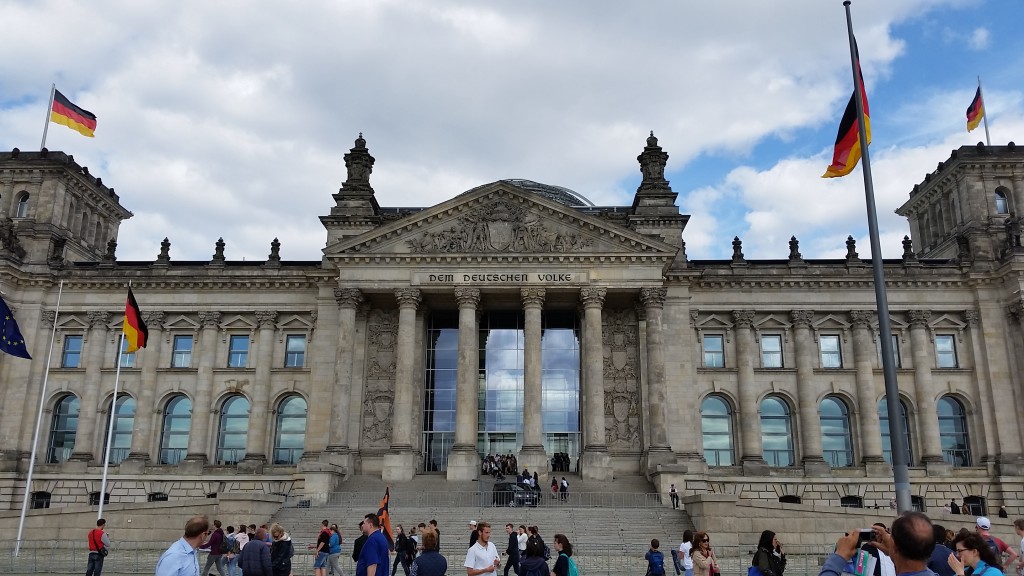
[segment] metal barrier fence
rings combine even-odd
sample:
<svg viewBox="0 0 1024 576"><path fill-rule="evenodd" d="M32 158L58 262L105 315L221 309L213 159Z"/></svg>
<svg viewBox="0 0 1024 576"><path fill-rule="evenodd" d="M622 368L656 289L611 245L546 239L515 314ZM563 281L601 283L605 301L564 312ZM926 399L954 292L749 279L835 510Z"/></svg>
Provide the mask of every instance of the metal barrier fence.
<svg viewBox="0 0 1024 576"><path fill-rule="evenodd" d="M390 507L430 508L513 506L546 507L568 506L575 508L660 508L668 505L668 496L656 493L586 492L570 492L556 495L548 491L528 491L529 498L509 497L507 492L480 491L467 492L440 491L434 492L413 492L391 493L390 498ZM351 506L377 509L381 495L362 492L340 492L323 494L289 497L282 506L286 508L302 508L332 506Z"/></svg>
<svg viewBox="0 0 1024 576"><path fill-rule="evenodd" d="M15 556L13 543L5 543L0 556L0 574L13 575L28 575L49 574L70 576L84 574L89 554L83 542L53 541L23 541L19 556ZM574 557L584 576L637 576L646 573L645 549L637 549L631 553L599 549L587 550L583 541ZM104 564L103 574L129 574L138 575L153 574L159 557L170 543L144 542L113 542ZM821 563L831 550L832 546L788 546L786 576L815 576L819 572ZM715 546L723 576L744 576L753 554L752 547L735 547ZM312 571L313 555L308 549L309 542L294 541L295 555L292 560L294 575L308 574ZM448 573L455 576L463 573L465 547L459 544L445 545L441 551L448 561ZM343 549L341 561L344 576L354 576L355 565L350 556L351 548L347 546ZM666 569L673 572L668 546L662 548L666 558ZM200 552L200 562L205 563L207 554ZM397 567L397 576L404 576L403 568ZM504 560L498 574L504 574ZM548 564L553 567L555 557Z"/></svg>

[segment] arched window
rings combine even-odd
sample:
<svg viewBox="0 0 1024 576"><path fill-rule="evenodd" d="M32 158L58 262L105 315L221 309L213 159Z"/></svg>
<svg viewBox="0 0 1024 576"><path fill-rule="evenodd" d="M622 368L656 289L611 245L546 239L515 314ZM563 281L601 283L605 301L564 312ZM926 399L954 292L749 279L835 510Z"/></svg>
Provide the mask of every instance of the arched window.
<svg viewBox="0 0 1024 576"><path fill-rule="evenodd" d="M216 460L218 464L236 464L244 458L246 453L246 441L248 434L249 408L249 402L244 396L235 395L228 398L224 403L221 411Z"/></svg>
<svg viewBox="0 0 1024 576"><path fill-rule="evenodd" d="M289 396L280 402L277 415L276 432L273 460L273 464L297 464L302 455L304 446L306 428L307 406L305 399L299 396Z"/></svg>
<svg viewBox="0 0 1024 576"><path fill-rule="evenodd" d="M972 462L964 407L956 398L945 396L939 399L937 406L940 439L944 460L955 467L971 466Z"/></svg>
<svg viewBox="0 0 1024 576"><path fill-rule="evenodd" d="M183 395L176 395L168 402L164 412L160 450L160 464L176 465L180 463L187 453L191 420L191 400Z"/></svg>
<svg viewBox="0 0 1024 576"><path fill-rule="evenodd" d="M879 415L883 456L886 462L892 465L892 451L890 429L887 406L884 396L879 404L878 411ZM913 465L912 440L910 433L910 428L908 414L906 406L902 399L899 402L902 422L903 420L904 436L907 442L906 451L906 460L908 465Z"/></svg>
<svg viewBox="0 0 1024 576"><path fill-rule="evenodd" d="M842 496L840 502L841 507L850 508L863 508L863 501L862 497L858 496Z"/></svg>
<svg viewBox="0 0 1024 576"><path fill-rule="evenodd" d="M996 213L1002 215L1009 213L1006 193L1001 188L994 191L994 196Z"/></svg>
<svg viewBox="0 0 1024 576"><path fill-rule="evenodd" d="M709 466L732 466L735 461L734 457L732 427L732 411L730 405L722 398L718 396L709 396L701 403L701 422L703 437L704 458Z"/></svg>
<svg viewBox="0 0 1024 576"><path fill-rule="evenodd" d="M51 423L51 429L46 463L57 463L64 462L71 454L75 446L76 432L80 406L79 399L71 394L60 399L55 406Z"/></svg>
<svg viewBox="0 0 1024 576"><path fill-rule="evenodd" d="M105 426L102 431L104 440L104 455L107 447L106 441L110 423L110 418L115 415L110 456L110 464L120 464L130 453L136 406L135 399L126 395L122 395L117 399L116 410L113 414L109 411Z"/></svg>
<svg viewBox="0 0 1024 576"><path fill-rule="evenodd" d="M849 467L853 465L853 454L851 437L849 413L846 404L838 398L829 396L823 399L820 406L820 422L822 437L823 457L833 467Z"/></svg>
<svg viewBox="0 0 1024 576"><path fill-rule="evenodd" d="M761 404L761 421L763 452L764 457L769 466L776 467L784 467L793 466L795 462L792 435L791 417L788 405L779 398L770 396L764 399Z"/></svg>
<svg viewBox="0 0 1024 576"><path fill-rule="evenodd" d="M30 197L29 192L22 192L19 197L17 206L16 217L20 218L24 218L28 216L29 201Z"/></svg>

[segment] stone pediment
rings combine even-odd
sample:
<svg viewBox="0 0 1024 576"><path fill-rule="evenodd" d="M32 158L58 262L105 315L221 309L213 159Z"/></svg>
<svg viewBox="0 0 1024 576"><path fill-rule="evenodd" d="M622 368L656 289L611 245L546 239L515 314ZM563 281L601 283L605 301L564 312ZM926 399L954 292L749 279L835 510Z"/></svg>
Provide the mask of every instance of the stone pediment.
<svg viewBox="0 0 1024 576"><path fill-rule="evenodd" d="M470 191L448 201L327 247L324 252L328 256L385 255L396 256L540 254L545 255L639 255L670 258L677 252L675 247L592 215L584 213L500 181Z"/></svg>

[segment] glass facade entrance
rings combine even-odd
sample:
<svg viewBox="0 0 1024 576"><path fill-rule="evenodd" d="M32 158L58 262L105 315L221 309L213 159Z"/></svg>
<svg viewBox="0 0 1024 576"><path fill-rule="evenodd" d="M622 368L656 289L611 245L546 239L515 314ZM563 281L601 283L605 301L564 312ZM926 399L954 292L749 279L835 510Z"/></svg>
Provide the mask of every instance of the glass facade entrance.
<svg viewBox="0 0 1024 576"><path fill-rule="evenodd" d="M481 314L479 339L480 345L478 399L478 449L481 455L517 453L523 442L524 376L524 320L522 311L497 311ZM580 352L577 316L573 311L545 311L542 317L541 368L542 392L542 433L547 454L566 453L573 459L579 454L580 418ZM436 312L430 317L426 342L426 387L424 396L423 471L444 471L454 439L456 412L456 390L458 323L457 312Z"/></svg>

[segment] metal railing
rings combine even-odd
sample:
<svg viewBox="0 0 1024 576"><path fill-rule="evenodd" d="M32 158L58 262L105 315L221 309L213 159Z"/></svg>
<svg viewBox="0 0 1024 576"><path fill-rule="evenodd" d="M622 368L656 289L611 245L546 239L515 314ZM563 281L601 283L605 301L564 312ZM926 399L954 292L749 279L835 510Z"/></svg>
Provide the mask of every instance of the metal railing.
<svg viewBox="0 0 1024 576"><path fill-rule="evenodd" d="M550 490L542 489L538 494L537 507L610 508L663 508L669 496L656 493L585 492L570 492L553 495ZM405 493L391 492L390 507L424 508L429 507L451 508L468 507L501 507L510 506L504 492L495 493L489 489L470 492L457 492L445 491L429 492L425 491ZM334 507L354 506L377 509L381 494L360 492L339 492L288 497L282 507L287 508Z"/></svg>
<svg viewBox="0 0 1024 576"><path fill-rule="evenodd" d="M5 542L0 549L0 574L23 576L45 574L65 575L85 573L89 553L84 541L72 540L23 541L20 552L16 557L14 542ZM586 542L577 543L574 559L585 576L611 576L644 574L647 566L643 556L647 549L644 543L625 543L621 546L586 546ZM153 574L158 558L172 542L133 541L123 542L113 541L104 563L103 574ZM834 546L786 546L787 556L786 576L814 576L818 574L821 564ZM749 546L715 546L715 552L723 576L744 576L751 561L754 550ZM306 574L313 563L313 555L306 547L313 542L294 541L293 573ZM448 559L449 574L458 574L465 554L465 545L460 541L446 543L440 553ZM355 564L351 558L351 547L345 543L340 560L344 574L355 574ZM671 546L667 541L663 547L668 575L674 573L670 555ZM201 551L199 561L205 564L207 554ZM645 539L650 535L637 533L638 539ZM504 561L498 573L503 573ZM388 560L393 564L393 554ZM553 566L555 558L548 565ZM404 574L400 570L396 576Z"/></svg>
<svg viewBox="0 0 1024 576"><path fill-rule="evenodd" d="M233 465L237 464L245 457L246 449L242 448L226 449L228 448L222 448L217 450L217 454L216 463L219 465Z"/></svg>
<svg viewBox="0 0 1024 576"><path fill-rule="evenodd" d="M773 450L767 449L763 451L763 456L769 467L789 467L794 465L794 452L791 450Z"/></svg>
<svg viewBox="0 0 1024 576"><path fill-rule="evenodd" d="M178 465L185 457L188 450L184 448L167 448L160 450L160 463L166 465Z"/></svg>
<svg viewBox="0 0 1024 576"><path fill-rule="evenodd" d="M296 465L301 458L304 452L304 448L274 448L273 464L278 465Z"/></svg>
<svg viewBox="0 0 1024 576"><path fill-rule="evenodd" d="M853 466L853 461L852 452L848 450L823 450L823 456L826 462L833 468L849 467Z"/></svg>
<svg viewBox="0 0 1024 576"><path fill-rule="evenodd" d="M971 456L971 451L968 449L943 449L943 457L946 462L954 467L969 467L972 465Z"/></svg>
<svg viewBox="0 0 1024 576"><path fill-rule="evenodd" d="M704 457L708 465L713 467L726 466L731 466L735 463L733 450L729 449L704 449Z"/></svg>

